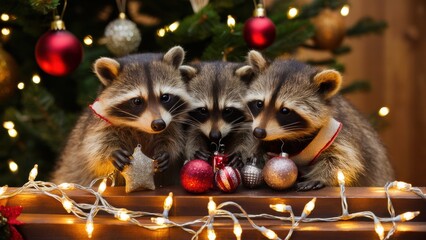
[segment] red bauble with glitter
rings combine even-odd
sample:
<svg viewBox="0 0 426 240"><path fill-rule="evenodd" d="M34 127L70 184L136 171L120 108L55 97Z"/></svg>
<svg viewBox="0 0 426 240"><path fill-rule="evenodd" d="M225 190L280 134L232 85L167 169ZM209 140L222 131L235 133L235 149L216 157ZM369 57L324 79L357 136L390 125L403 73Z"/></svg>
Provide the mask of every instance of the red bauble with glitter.
<svg viewBox="0 0 426 240"><path fill-rule="evenodd" d="M226 192L234 192L238 187L241 183L241 176L240 172L236 169L232 167L228 166L223 167L223 168L218 170L215 174L215 182L217 186L221 191Z"/></svg>
<svg viewBox="0 0 426 240"><path fill-rule="evenodd" d="M255 10L254 17L249 18L245 23L243 31L244 38L247 44L251 47L257 49L263 49L269 46L274 42L276 35L276 29L274 23L270 19L265 16L265 11L262 5L260 3Z"/></svg>
<svg viewBox="0 0 426 240"><path fill-rule="evenodd" d="M52 23L52 29L41 36L38 41L35 48L35 54L36 60L41 69L47 73L54 76L63 76L68 74L75 70L78 67L82 60L83 54L83 49L79 40L71 33L65 30L65 26L61 20L57 19Z"/></svg>
<svg viewBox="0 0 426 240"><path fill-rule="evenodd" d="M213 181L214 175L212 166L208 162L198 159L194 159L196 160L191 160L182 167L180 174L181 185L186 191L194 193L202 193L208 191L213 185Z"/></svg>

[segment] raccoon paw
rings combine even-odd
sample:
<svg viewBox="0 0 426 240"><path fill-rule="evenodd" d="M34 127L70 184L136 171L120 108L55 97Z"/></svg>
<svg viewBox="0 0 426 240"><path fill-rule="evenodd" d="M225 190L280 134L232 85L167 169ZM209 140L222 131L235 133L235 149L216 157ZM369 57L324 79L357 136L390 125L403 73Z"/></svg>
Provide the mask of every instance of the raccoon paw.
<svg viewBox="0 0 426 240"><path fill-rule="evenodd" d="M296 191L307 191L320 189L326 186L325 185L323 182L319 181L304 181L296 184Z"/></svg>
<svg viewBox="0 0 426 240"><path fill-rule="evenodd" d="M244 166L244 162L242 161L242 157L240 152L236 152L238 153L234 153L230 155L229 154L228 160L229 158L229 163L227 165L237 169L239 170Z"/></svg>
<svg viewBox="0 0 426 240"><path fill-rule="evenodd" d="M158 153L154 158L156 160L155 171L156 172L162 172L166 170L169 166L170 162L170 157L169 153L165 152L160 152L162 153Z"/></svg>
<svg viewBox="0 0 426 240"><path fill-rule="evenodd" d="M131 154L127 151L123 149L118 149L112 153L112 160L111 160L114 167L121 172L122 170L123 172L124 167L130 164L132 154Z"/></svg>
<svg viewBox="0 0 426 240"><path fill-rule="evenodd" d="M194 154L194 158L192 159L200 159L202 160L209 161L209 160L211 156L211 154L207 152L201 150L197 150Z"/></svg>

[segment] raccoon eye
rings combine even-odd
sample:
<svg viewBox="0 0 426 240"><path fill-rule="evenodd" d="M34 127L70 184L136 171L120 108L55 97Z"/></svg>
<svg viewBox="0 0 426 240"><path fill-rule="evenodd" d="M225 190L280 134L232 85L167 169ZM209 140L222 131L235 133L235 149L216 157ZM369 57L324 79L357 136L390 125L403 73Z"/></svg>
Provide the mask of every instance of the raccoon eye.
<svg viewBox="0 0 426 240"><path fill-rule="evenodd" d="M130 100L132 101L131 102L135 105L141 105L143 102L141 98L134 98Z"/></svg>
<svg viewBox="0 0 426 240"><path fill-rule="evenodd" d="M224 115L229 115L233 113L233 109L231 108L225 108L223 111Z"/></svg>
<svg viewBox="0 0 426 240"><path fill-rule="evenodd" d="M263 101L257 101L256 103L256 107L260 109L263 108L263 104L264 106Z"/></svg>
<svg viewBox="0 0 426 240"><path fill-rule="evenodd" d="M171 98L169 94L163 94L160 99L161 99L161 102L165 103L169 102Z"/></svg>
<svg viewBox="0 0 426 240"><path fill-rule="evenodd" d="M203 107L199 108L198 109L198 110L201 114L206 115L208 112L207 108Z"/></svg>
<svg viewBox="0 0 426 240"><path fill-rule="evenodd" d="M291 110L285 107L283 107L280 112L285 115L289 114L291 111Z"/></svg>

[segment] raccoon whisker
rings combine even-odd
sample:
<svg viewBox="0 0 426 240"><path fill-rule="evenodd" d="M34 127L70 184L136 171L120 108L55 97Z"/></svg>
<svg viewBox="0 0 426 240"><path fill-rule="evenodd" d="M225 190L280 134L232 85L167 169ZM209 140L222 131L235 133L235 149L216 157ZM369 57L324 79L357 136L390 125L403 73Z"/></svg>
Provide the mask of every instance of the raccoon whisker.
<svg viewBox="0 0 426 240"><path fill-rule="evenodd" d="M232 125L236 122L244 118L244 116L242 116L236 119L230 123Z"/></svg>
<svg viewBox="0 0 426 240"><path fill-rule="evenodd" d="M181 102L178 106L179 101L177 102L171 107L169 111L172 113L182 106L185 105L185 102Z"/></svg>
<svg viewBox="0 0 426 240"><path fill-rule="evenodd" d="M125 114L129 116L123 116L124 118L131 119L137 119L139 116L133 114L129 112L123 110L117 107L113 106L111 107L119 111L120 112Z"/></svg>

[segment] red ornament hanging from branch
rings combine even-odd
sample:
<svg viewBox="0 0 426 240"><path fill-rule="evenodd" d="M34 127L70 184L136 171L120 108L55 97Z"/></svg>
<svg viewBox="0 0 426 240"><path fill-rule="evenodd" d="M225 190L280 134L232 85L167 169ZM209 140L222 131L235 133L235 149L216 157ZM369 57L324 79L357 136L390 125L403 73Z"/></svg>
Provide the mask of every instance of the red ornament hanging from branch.
<svg viewBox="0 0 426 240"><path fill-rule="evenodd" d="M258 4L254 12L254 16L250 18L245 22L243 31L243 35L246 42L250 47L257 49L263 49L269 46L274 42L276 35L276 28L273 22L266 16L265 11L263 4Z"/></svg>
<svg viewBox="0 0 426 240"><path fill-rule="evenodd" d="M51 30L42 35L37 42L35 49L35 55L37 63L42 70L51 75L56 76L63 76L68 74L75 70L78 67L82 60L83 54L83 49L79 40L71 33L65 30L65 25L62 18L66 5L66 1L64 7L62 14L62 16L56 15L51 25Z"/></svg>

